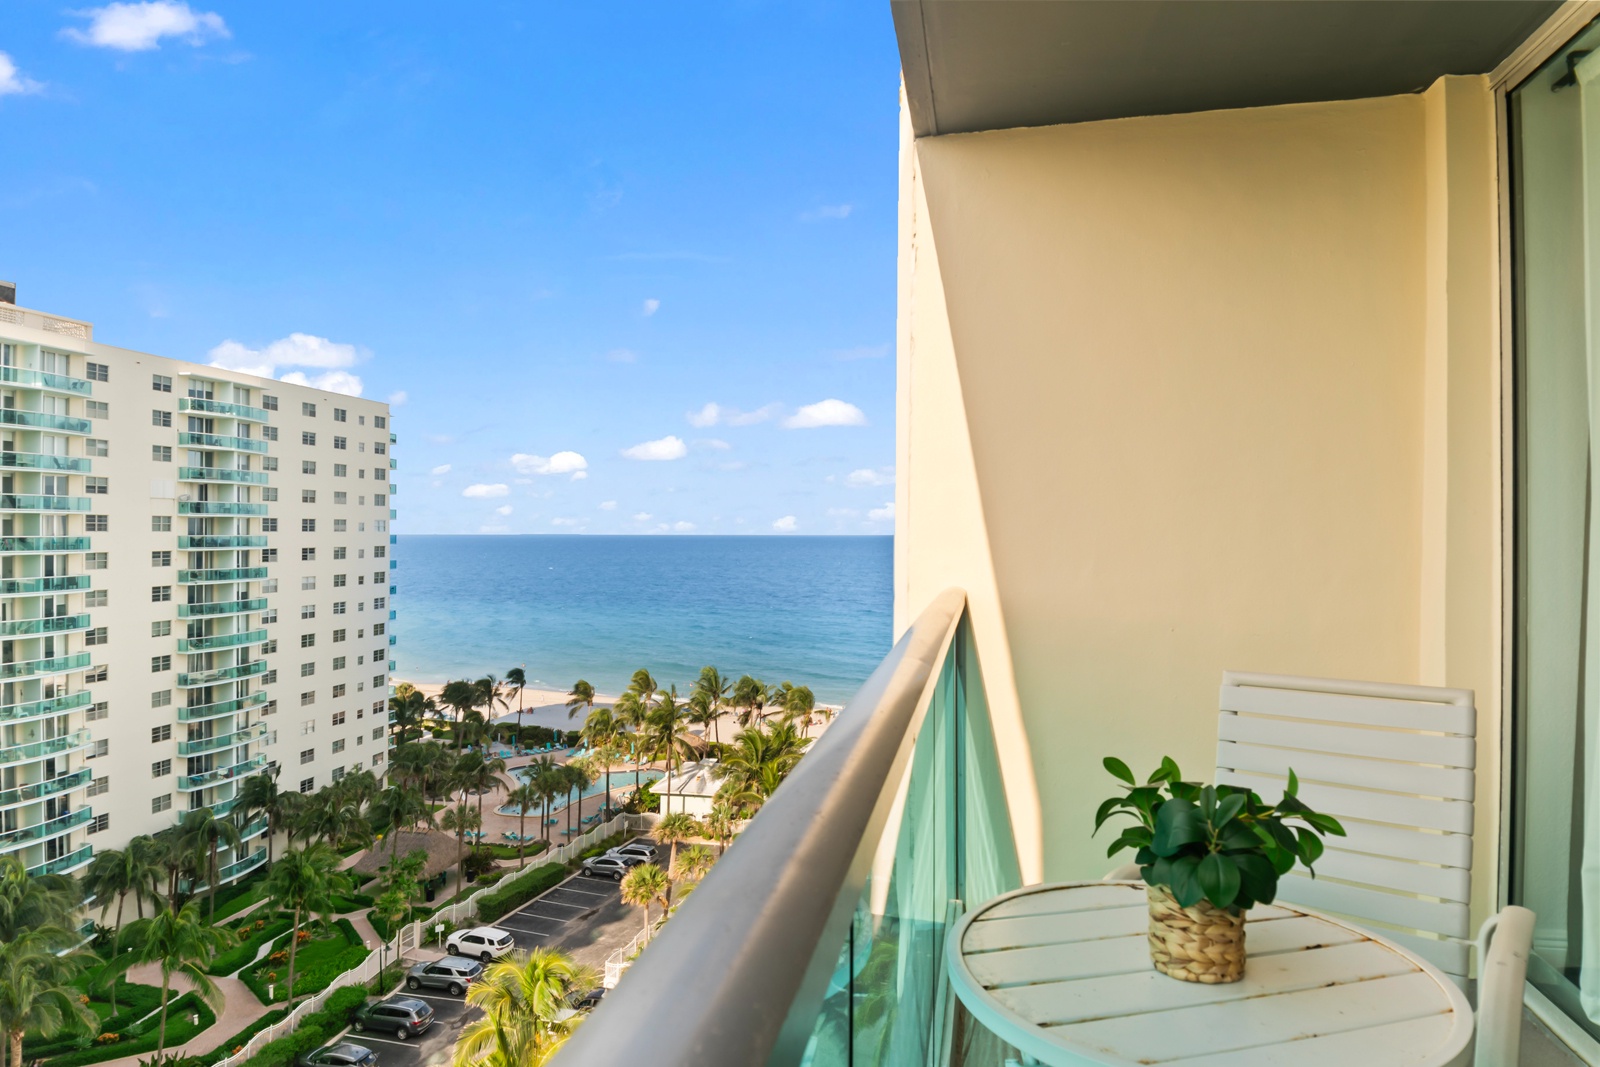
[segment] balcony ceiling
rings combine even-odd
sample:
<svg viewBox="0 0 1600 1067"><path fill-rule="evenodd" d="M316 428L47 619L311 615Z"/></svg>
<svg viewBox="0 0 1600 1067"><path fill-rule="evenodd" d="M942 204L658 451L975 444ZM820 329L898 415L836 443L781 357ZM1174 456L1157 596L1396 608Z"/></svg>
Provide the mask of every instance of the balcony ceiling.
<svg viewBox="0 0 1600 1067"><path fill-rule="evenodd" d="M1444 74L1481 74L1492 70L1560 6L1559 0L1146 0L1137 3L1094 0L891 0L913 128L918 136L1316 101L1354 99L1420 91Z"/></svg>

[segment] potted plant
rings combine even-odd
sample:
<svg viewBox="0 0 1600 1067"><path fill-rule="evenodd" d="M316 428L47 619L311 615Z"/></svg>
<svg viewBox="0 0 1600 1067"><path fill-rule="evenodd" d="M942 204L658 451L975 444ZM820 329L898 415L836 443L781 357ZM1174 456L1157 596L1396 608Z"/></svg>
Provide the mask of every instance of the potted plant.
<svg viewBox="0 0 1600 1067"><path fill-rule="evenodd" d="M1096 813L1095 832L1114 814L1132 814L1137 820L1110 845L1107 856L1134 847L1149 901L1149 946L1155 969L1174 978L1211 984L1239 981L1245 966L1245 912L1254 905L1273 902L1280 878L1300 862L1314 875L1313 865L1323 852L1322 835L1346 833L1336 818L1313 811L1297 798L1298 780L1290 769L1283 799L1268 807L1254 791L1238 787L1204 785L1183 781L1178 765L1170 757L1141 785L1123 761L1109 756L1102 762L1108 772L1123 783L1124 794L1106 799Z"/></svg>

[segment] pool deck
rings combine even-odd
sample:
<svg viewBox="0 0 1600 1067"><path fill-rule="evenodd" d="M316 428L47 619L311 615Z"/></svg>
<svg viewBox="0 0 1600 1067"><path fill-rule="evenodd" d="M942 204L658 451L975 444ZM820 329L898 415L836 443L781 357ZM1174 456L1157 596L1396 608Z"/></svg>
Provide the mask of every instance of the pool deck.
<svg viewBox="0 0 1600 1067"><path fill-rule="evenodd" d="M496 809L508 803L509 791L522 783L520 779L512 780L511 772L528 765L544 755L550 755L558 764L564 764L572 754L568 750L507 758L507 773L500 775L496 787L482 797L482 844L515 845L502 836L505 831L518 832L523 819L515 815L503 815ZM531 813L526 817L525 829L527 833L542 838L547 830L552 848L570 838L563 832L568 826L567 807L552 808L551 815L560 818L560 822L553 826L541 827L539 815ZM581 818L596 814L604 805L606 795L603 790L572 805L571 825L580 833L587 828L581 824ZM630 764L612 764L612 800L618 804L622 795L634 789L634 767ZM664 769L664 765L646 763L642 769ZM478 798L469 795L468 801L476 807Z"/></svg>

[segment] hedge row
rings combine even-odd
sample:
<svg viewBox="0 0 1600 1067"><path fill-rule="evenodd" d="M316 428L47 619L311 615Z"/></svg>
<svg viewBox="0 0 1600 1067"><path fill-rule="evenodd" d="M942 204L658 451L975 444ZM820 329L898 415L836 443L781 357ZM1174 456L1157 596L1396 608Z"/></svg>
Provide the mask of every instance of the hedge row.
<svg viewBox="0 0 1600 1067"><path fill-rule="evenodd" d="M258 1033L281 1021L288 1015L289 1009L285 1007L272 1009L241 1031L220 1043L214 1050L197 1057L192 1057L193 1067L209 1067L241 1050L246 1043Z"/></svg>
<svg viewBox="0 0 1600 1067"><path fill-rule="evenodd" d="M477 905L477 918L484 922L491 922L513 910L563 881L568 875L567 867L563 864L551 863L532 869L522 877L479 898Z"/></svg>
<svg viewBox="0 0 1600 1067"><path fill-rule="evenodd" d="M354 1009L366 1000L365 986L357 985L341 988L330 994L322 1009L304 1017L294 1032L270 1042L244 1063L241 1067L287 1067L302 1053L316 1049L330 1040L348 1025L349 1018Z"/></svg>
<svg viewBox="0 0 1600 1067"><path fill-rule="evenodd" d="M369 953L363 939L346 919L339 919L332 925L338 936L313 940L299 947L296 953L295 995L302 996L319 992L340 975L363 962ZM281 999L288 999L289 991L285 988L288 975L287 962L276 964L265 960L239 976L263 1004L272 1004ZM290 934L273 943L274 951L287 948ZM276 974L278 978L266 978L267 974Z"/></svg>
<svg viewBox="0 0 1600 1067"><path fill-rule="evenodd" d="M620 847L630 835L626 832L621 832L603 839L580 853L576 862L580 863L586 859L601 855L613 848Z"/></svg>
<svg viewBox="0 0 1600 1067"><path fill-rule="evenodd" d="M159 987L129 983L120 977L117 983L117 1012L102 1017L100 1032L122 1033L159 1007L161 996ZM77 1034L64 1034L47 1040L29 1039L24 1042L25 1060L30 1061L70 1051L80 1047L90 1038ZM109 1013L109 1004L102 993L95 993L92 1005L105 1004ZM73 983L77 988L86 989L88 975Z"/></svg>
<svg viewBox="0 0 1600 1067"><path fill-rule="evenodd" d="M292 928L292 920L286 917L267 921L262 930L250 932L247 938L232 948L217 955L206 969L207 974L215 976L229 976L255 960L262 945L281 937Z"/></svg>
<svg viewBox="0 0 1600 1067"><path fill-rule="evenodd" d="M157 1047L160 1019L158 1015L124 1031L103 1029L101 1033L119 1033L122 1040L80 1048L45 1059L44 1067L77 1067L154 1051ZM193 993L186 993L172 1001L169 1007L166 1031L166 1048L180 1047L214 1024L215 1016L211 1009ZM189 1022L192 1014L198 1016L198 1024Z"/></svg>
<svg viewBox="0 0 1600 1067"><path fill-rule="evenodd" d="M331 913L336 914L346 914L374 906L375 902L373 896L360 892L353 892L349 894L336 895L331 898Z"/></svg>

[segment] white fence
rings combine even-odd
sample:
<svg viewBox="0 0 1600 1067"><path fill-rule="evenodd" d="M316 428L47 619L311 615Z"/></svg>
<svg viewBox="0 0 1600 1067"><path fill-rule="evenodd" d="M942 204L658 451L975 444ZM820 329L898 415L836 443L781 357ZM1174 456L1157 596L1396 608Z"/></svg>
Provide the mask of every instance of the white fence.
<svg viewBox="0 0 1600 1067"><path fill-rule="evenodd" d="M627 945L612 952L605 960L602 985L607 990L614 989L620 980L621 975L628 967L637 953L641 951L647 939L646 933L642 931Z"/></svg>
<svg viewBox="0 0 1600 1067"><path fill-rule="evenodd" d="M456 926L477 916L477 905L480 898L516 882L541 866L554 862L567 864L596 842L617 833L628 832L638 833L651 829L659 817L654 814L622 814L574 839L536 857L536 863L506 876L496 883L480 890L464 900L441 908L431 916L402 926L391 943L373 952L358 966L338 976L323 990L299 1003L290 1015L261 1031L246 1041L240 1051L217 1062L214 1067L237 1067L257 1053L267 1044L294 1031L305 1016L320 1010L331 993L345 986L368 983L378 976L382 962L401 960L424 943L436 921L446 919Z"/></svg>

